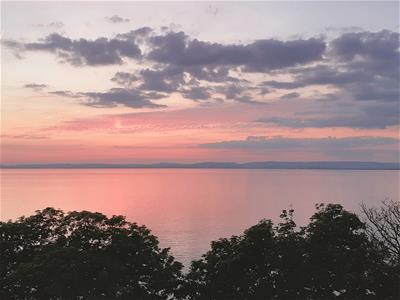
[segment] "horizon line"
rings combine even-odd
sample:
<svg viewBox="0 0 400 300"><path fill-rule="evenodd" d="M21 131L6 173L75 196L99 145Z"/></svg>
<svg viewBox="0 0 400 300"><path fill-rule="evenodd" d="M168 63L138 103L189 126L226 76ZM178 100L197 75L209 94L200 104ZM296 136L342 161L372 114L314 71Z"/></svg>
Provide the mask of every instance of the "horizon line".
<svg viewBox="0 0 400 300"><path fill-rule="evenodd" d="M147 163L27 163L5 164L0 164L0 169L113 169L163 169L318 169L361 170L400 170L400 162L383 162L361 161L255 161L239 163L240 162L219 162L208 161L204 162L184 163L169 162Z"/></svg>

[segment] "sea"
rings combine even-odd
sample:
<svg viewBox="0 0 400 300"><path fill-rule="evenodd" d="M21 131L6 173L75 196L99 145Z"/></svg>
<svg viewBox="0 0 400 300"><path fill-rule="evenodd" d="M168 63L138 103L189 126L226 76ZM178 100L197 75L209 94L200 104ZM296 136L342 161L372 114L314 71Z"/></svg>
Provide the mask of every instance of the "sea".
<svg viewBox="0 0 400 300"><path fill-rule="evenodd" d="M52 207L66 211L85 210L100 212L107 215L124 215L130 221L146 226L158 237L161 247L169 247L173 256L183 263L187 269L193 259L198 259L209 250L211 241L226 237L242 234L244 230L266 218L278 224L280 212L284 209L294 208L296 224L303 226L307 224L315 209L316 203L335 203L343 205L346 209L360 214L360 205L364 203L370 206L377 206L385 199L399 200L399 170L281 170L227 169L13 169L1 169L1 221L14 220L23 215L28 216L41 209Z"/></svg>

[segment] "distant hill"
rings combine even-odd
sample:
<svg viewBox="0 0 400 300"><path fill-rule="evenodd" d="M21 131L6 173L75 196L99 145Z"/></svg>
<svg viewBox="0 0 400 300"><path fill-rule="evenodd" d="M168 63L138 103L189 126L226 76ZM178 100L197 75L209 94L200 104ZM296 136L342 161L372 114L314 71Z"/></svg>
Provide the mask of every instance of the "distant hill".
<svg viewBox="0 0 400 300"><path fill-rule="evenodd" d="M174 168L179 169L321 169L344 170L400 170L400 163L363 162L354 161L308 162L274 162L268 161L266 162L248 162L244 163L224 162L204 162L184 164L180 163L166 163L144 164L111 164L89 163L66 163L44 164L6 164L0 165L0 168L5 169L87 169L107 169L111 168L128 169L136 169L140 168L151 169L159 168L170 169Z"/></svg>

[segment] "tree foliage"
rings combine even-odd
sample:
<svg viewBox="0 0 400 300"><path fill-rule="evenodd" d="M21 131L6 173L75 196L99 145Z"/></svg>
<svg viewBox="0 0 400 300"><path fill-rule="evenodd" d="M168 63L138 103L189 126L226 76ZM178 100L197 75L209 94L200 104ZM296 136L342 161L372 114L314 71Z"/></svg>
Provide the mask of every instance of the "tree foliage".
<svg viewBox="0 0 400 300"><path fill-rule="evenodd" d="M66 213L50 208L39 211L33 216L12 221L0 223L0 276L1 282L0 299L184 299L188 300L247 299L319 300L328 299L368 299L391 300L400 299L400 266L395 245L399 219L397 203L389 203L380 209L363 207L368 222L364 222L355 214L347 211L339 204L318 205L307 227L298 227L294 221L294 210L284 210L281 215L281 221L276 225L265 219L245 231L242 235L219 239L211 243L211 249L198 260L192 262L189 272L185 275L181 274L182 265L169 254L168 249L160 248L156 237L145 227L127 221L121 216L107 217L101 214L84 211Z"/></svg>
<svg viewBox="0 0 400 300"><path fill-rule="evenodd" d="M133 299L166 299L171 298L181 281L181 264L177 262L169 255L168 250L159 248L157 240L146 227L127 222L123 216L115 216L108 218L102 214L84 211L65 214L59 210L47 208L28 218L23 217L14 222L0 223L1 249L1 299Z"/></svg>
<svg viewBox="0 0 400 300"><path fill-rule="evenodd" d="M293 220L293 211L283 211L281 223L274 227L271 221L265 220L245 231L243 235L219 240L212 243L211 248L201 259L193 262L187 278L186 290L189 299L398 299L398 276L384 262L385 254L380 247L368 239L363 222L354 214L347 211L340 205L317 205L317 211L311 218L307 227L297 228Z"/></svg>

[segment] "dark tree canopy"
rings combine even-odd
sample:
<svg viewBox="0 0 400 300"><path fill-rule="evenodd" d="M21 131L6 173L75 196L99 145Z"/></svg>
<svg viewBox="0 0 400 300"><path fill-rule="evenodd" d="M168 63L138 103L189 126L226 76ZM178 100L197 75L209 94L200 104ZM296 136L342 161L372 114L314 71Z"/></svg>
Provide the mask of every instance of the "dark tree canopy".
<svg viewBox="0 0 400 300"><path fill-rule="evenodd" d="M367 238L364 223L354 214L344 210L342 206L330 204L326 206L318 205L317 211L312 217L308 226L298 229L293 220L293 211L283 211L281 216L283 221L274 228L270 220L265 220L245 231L243 235L212 242L211 249L199 260L193 261L187 280L186 290L189 299L386 299L396 299L400 296L398 285L400 277L385 262L384 251Z"/></svg>
<svg viewBox="0 0 400 300"><path fill-rule="evenodd" d="M45 209L28 218L22 217L14 222L0 222L0 276L1 282L0 299L136 299L235 300L258 299L307 300L354 299L395 300L400 299L400 263L381 235L371 236L370 227L355 214L347 211L340 204L316 205L316 211L306 227L297 227L293 218L293 210L284 210L281 215L281 222L275 226L270 220L263 220L240 235L213 241L210 250L198 260L193 261L189 272L185 276L181 274L182 265L169 254L168 249L160 248L156 237L145 227L128 222L121 216L106 217L102 214L84 211L66 213L50 208ZM380 226L392 226L379 216ZM399 221L396 215L389 219L393 223Z"/></svg>
<svg viewBox="0 0 400 300"><path fill-rule="evenodd" d="M0 223L1 250L1 299L169 299L182 281L181 272L182 265L169 255L168 250L159 248L157 240L146 227L127 222L123 216L115 216L108 218L102 214L84 211L65 214L59 210L47 208L28 218L23 217L14 222Z"/></svg>

